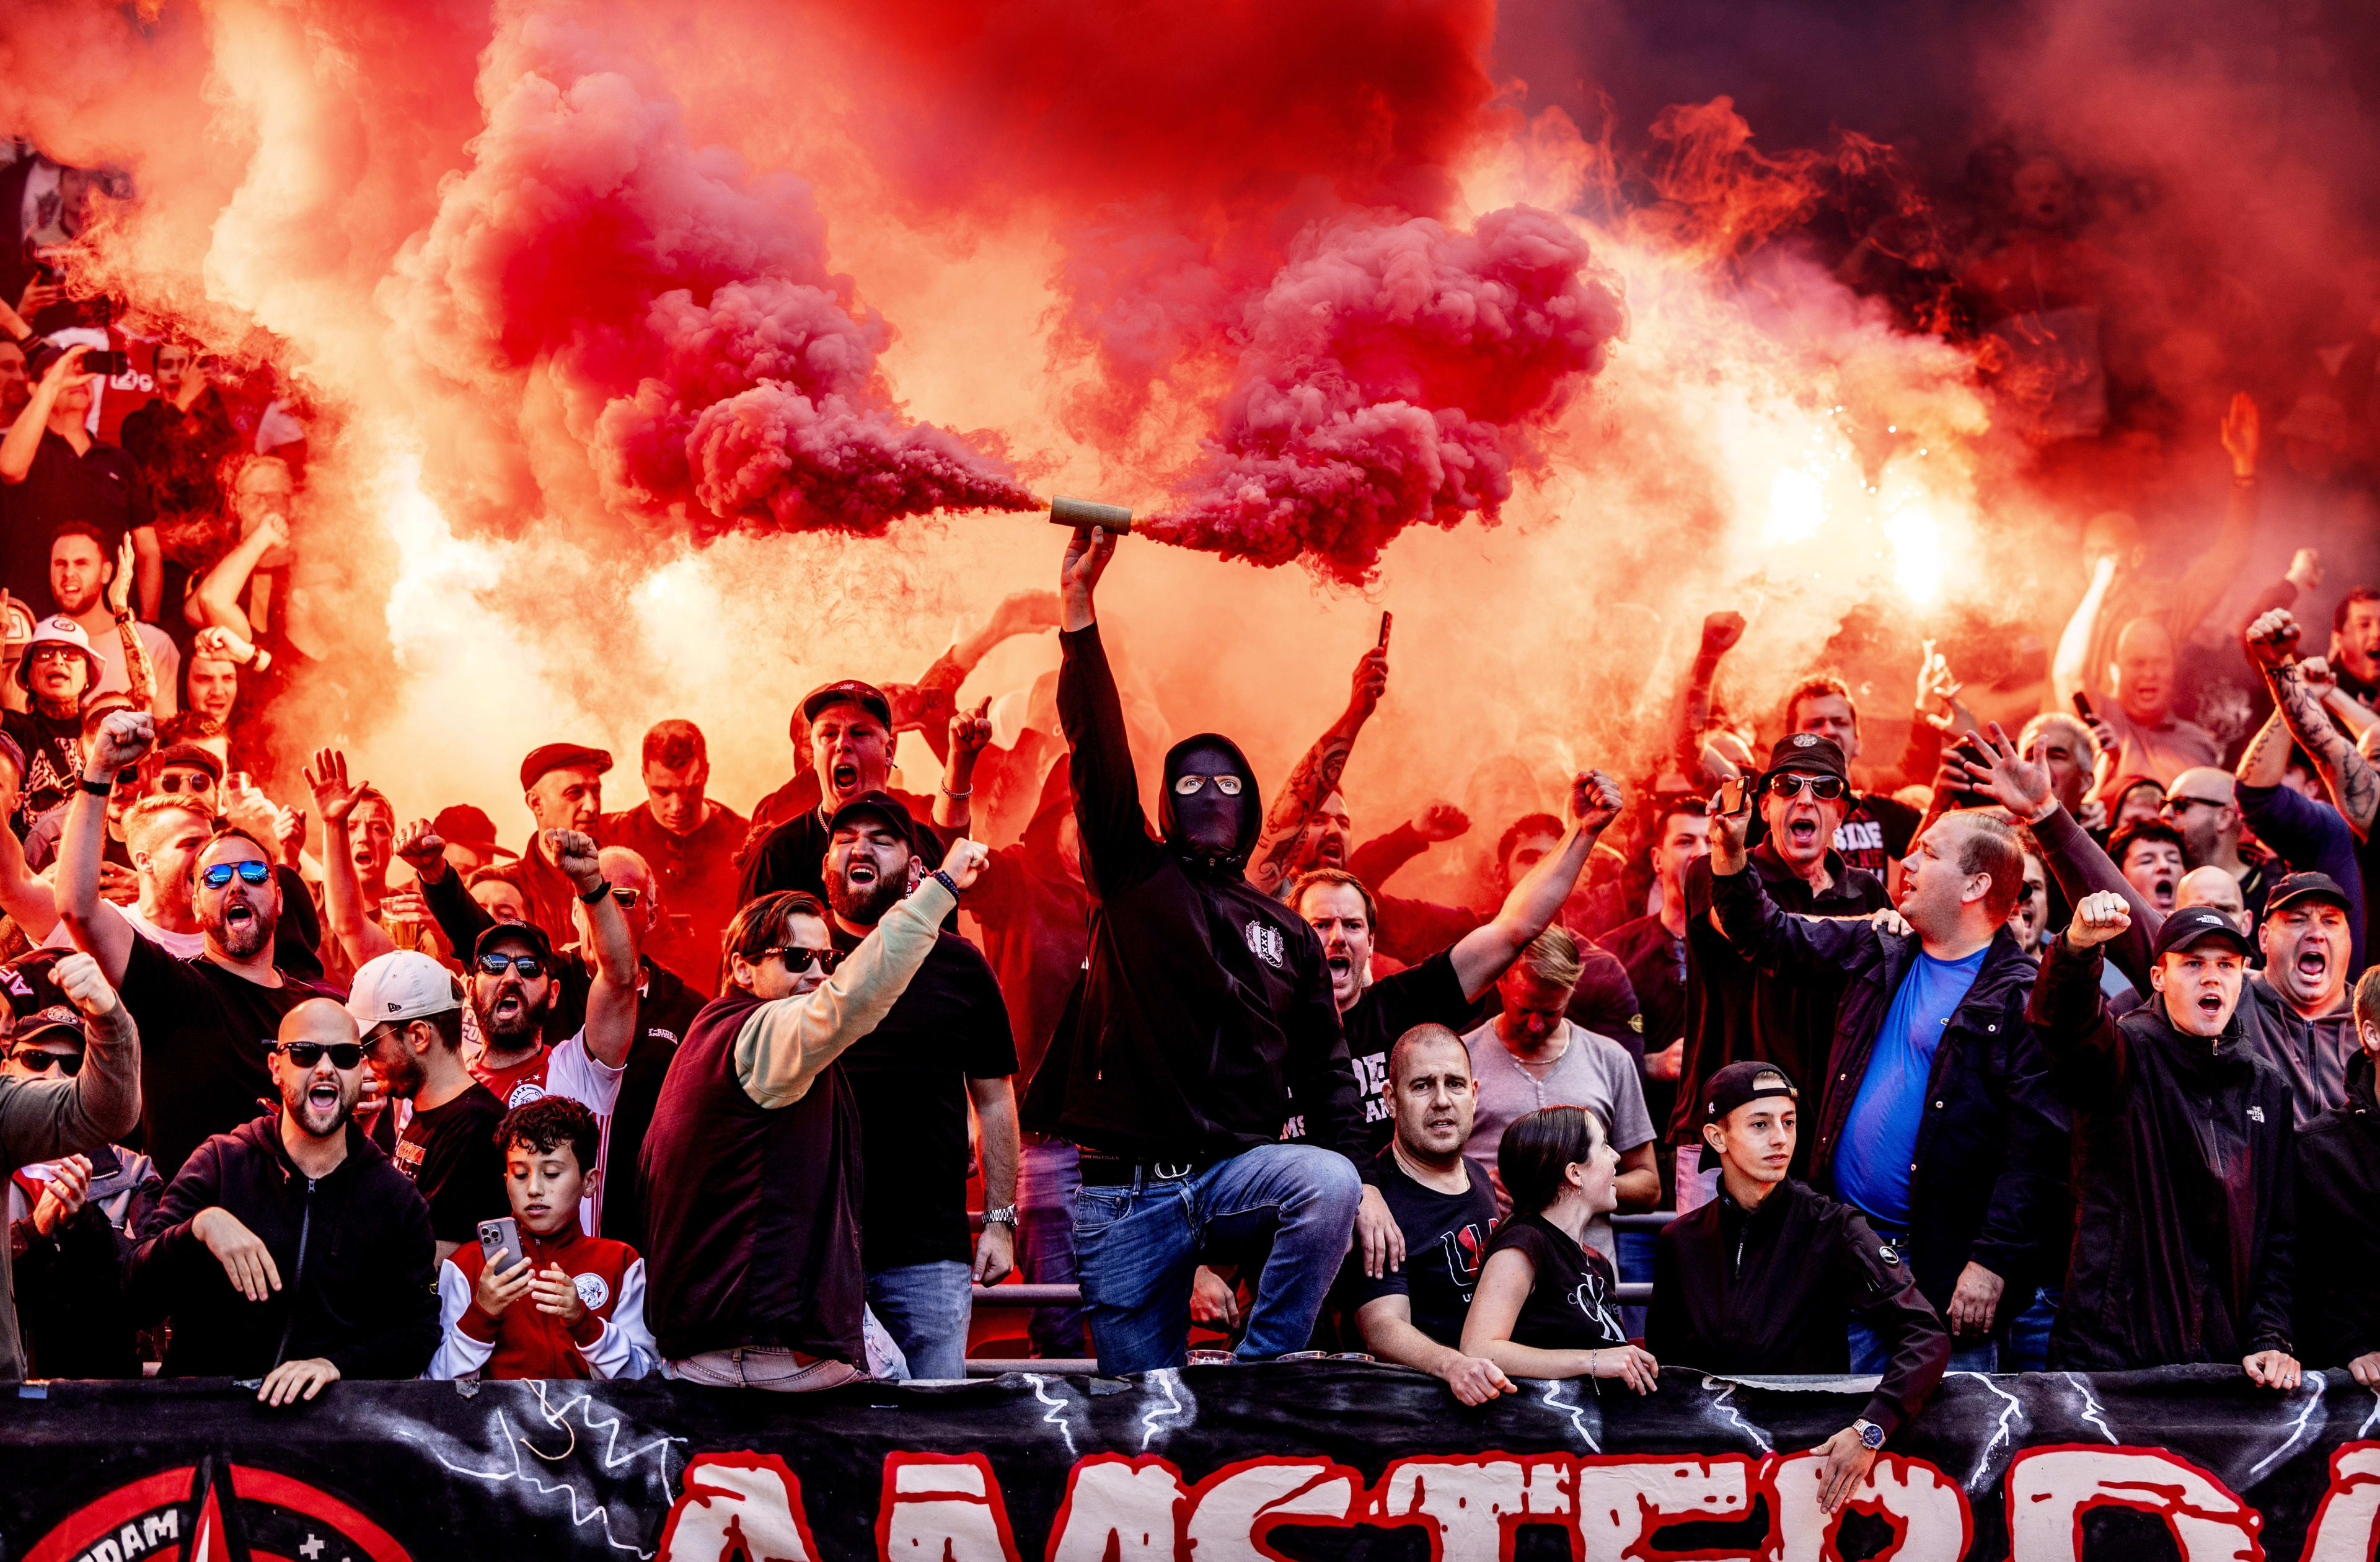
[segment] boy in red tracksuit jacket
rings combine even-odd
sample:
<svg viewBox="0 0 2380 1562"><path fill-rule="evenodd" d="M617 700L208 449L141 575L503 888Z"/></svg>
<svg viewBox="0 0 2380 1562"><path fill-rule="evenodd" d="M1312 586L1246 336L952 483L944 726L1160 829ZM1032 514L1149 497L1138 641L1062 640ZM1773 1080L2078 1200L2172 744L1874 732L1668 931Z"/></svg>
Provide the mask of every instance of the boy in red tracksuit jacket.
<svg viewBox="0 0 2380 1562"><path fill-rule="evenodd" d="M653 1370L659 1358L643 1317L644 1262L628 1244L584 1235L577 1219L582 1185L600 1151L600 1129L592 1114L577 1101L552 1094L512 1110L499 1124L494 1137L505 1158L507 1192L524 1257L507 1270L490 1271L479 1245L463 1245L440 1268L442 1341L426 1374L431 1379L600 1379L641 1377Z"/></svg>

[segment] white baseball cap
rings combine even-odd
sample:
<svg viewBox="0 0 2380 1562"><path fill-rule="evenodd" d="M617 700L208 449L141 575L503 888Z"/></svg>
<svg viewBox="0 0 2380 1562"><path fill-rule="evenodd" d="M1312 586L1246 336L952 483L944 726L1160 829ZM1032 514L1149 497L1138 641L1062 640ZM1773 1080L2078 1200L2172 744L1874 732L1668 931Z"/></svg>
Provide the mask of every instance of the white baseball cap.
<svg viewBox="0 0 2380 1562"><path fill-rule="evenodd" d="M367 1035L382 1023L400 1022L460 1008L452 976L437 959L419 951L397 950L376 957L356 971L346 1007L360 1033Z"/></svg>

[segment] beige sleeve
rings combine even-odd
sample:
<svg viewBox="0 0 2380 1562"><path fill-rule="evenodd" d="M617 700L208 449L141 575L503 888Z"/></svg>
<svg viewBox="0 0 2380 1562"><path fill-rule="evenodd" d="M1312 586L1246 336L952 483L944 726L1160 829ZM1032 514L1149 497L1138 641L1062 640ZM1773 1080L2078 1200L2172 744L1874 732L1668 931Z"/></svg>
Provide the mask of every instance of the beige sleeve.
<svg viewBox="0 0 2380 1562"><path fill-rule="evenodd" d="M844 1050L871 1032L904 991L934 946L942 921L955 906L955 897L937 880L929 877L892 909L824 984L808 995L769 1002L754 1011L738 1032L735 1052L737 1079L747 1094L763 1108L786 1107L804 1097L816 1077Z"/></svg>

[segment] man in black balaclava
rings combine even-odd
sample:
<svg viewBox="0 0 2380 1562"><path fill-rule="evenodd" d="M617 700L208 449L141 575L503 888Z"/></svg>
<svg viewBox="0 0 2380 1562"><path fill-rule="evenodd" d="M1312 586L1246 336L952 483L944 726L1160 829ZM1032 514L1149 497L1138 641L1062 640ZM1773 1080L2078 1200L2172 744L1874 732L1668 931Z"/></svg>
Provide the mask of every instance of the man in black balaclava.
<svg viewBox="0 0 2380 1562"><path fill-rule="evenodd" d="M1239 1353L1247 1360L1303 1350L1359 1214L1387 1219L1377 1190L1364 1189L1350 1157L1361 1144L1361 1121L1323 949L1308 925L1242 876L1262 819L1253 772L1234 743L1211 733L1190 738L1166 756L1160 838L1151 839L1142 810L1121 704L1095 622L1091 595L1115 544L1104 532L1076 532L1062 567L1062 654L1057 702L1070 748L1082 867L1092 902L1089 950L1079 991L1027 1094L1027 1127L1062 1135L1081 1148L1075 1231L1078 1270L1101 1372L1120 1374L1184 1362L1193 1277L1203 1251L1266 1251ZM1309 1142L1281 1143L1293 1094Z"/></svg>

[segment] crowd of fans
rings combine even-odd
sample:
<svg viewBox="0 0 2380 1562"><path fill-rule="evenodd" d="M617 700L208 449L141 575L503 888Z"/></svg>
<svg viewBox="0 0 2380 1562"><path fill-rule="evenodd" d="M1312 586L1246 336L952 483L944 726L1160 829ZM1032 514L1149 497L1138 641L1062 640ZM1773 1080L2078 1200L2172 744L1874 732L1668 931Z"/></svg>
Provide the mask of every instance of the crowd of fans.
<svg viewBox="0 0 2380 1562"><path fill-rule="evenodd" d="M305 437L287 403L234 397L192 344L157 344L151 397L99 438L79 306L36 269L0 316L0 581L16 611L0 727L0 903L8 951L0 1150L12 1172L0 1326L19 1375L227 1374L282 1404L346 1376L645 1376L780 1389L965 1372L978 1288L1014 1275L1081 1294L1036 1311L1021 1348L1127 1373L1183 1363L1197 1341L1250 1361L1332 1348L1421 1369L1475 1405L1529 1377L1608 1377L1649 1392L1662 1369L1876 1374L1867 1409L1829 1446L1838 1498L1944 1373L2229 1362L2275 1388L2324 1366L2379 1386L2380 976L2365 972L2380 794L2380 590L2349 589L2313 644L2293 612L2323 581L2310 549L2249 608L2217 672L2187 658L2256 520L2261 431L2244 396L2221 425L2234 486L2214 570L2153 580L2119 515L2085 532L2089 586L2049 659L2047 698L2014 735L1969 711L1930 644L1898 763L1867 753L1853 686L1813 671L1766 721L1726 708L1719 677L1745 620L1714 612L1645 773L1576 775L1562 811L1477 819L1447 803L1359 843L1345 767L1389 683L1388 633L1354 667L1348 705L1271 795L1231 738L1205 732L1164 748L1145 814L1154 723L1101 638L1095 592L1115 539L1077 532L1051 592L1012 596L909 686L830 681L792 712L793 775L744 816L711 796L704 733L669 719L643 737L638 806L605 812L612 753L563 740L530 748L517 777L535 831L515 850L472 802L410 820L326 748L281 780L295 707L289 574ZM1062 665L1014 730L959 696L993 644L1056 629ZM1465 836L1491 848L1461 904L1391 892L1409 864ZM2256 686L2263 724L2234 741L2181 713L2220 677ZM920 733L944 767L930 794L896 787L900 735ZM1658 1234L1614 1214L1675 1210Z"/></svg>

